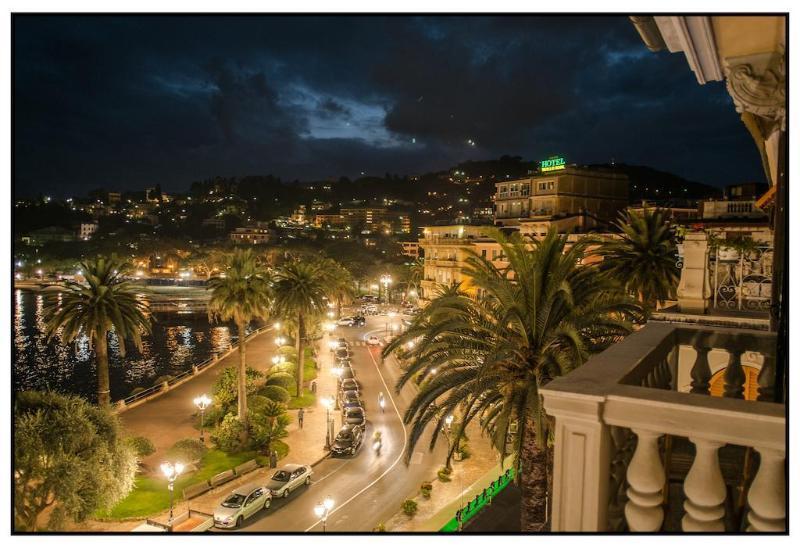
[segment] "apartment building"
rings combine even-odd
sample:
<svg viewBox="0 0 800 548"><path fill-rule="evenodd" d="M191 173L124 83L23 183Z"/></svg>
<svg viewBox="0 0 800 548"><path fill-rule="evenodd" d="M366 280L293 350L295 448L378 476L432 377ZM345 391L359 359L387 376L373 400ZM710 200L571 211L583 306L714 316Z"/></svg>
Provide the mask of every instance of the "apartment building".
<svg viewBox="0 0 800 548"><path fill-rule="evenodd" d="M568 217L582 216L586 219L587 229L615 219L619 211L628 206L628 176L608 168L593 168L562 164L540 168L547 170L527 178L496 183L495 204L495 224L501 226L518 226L523 219L533 219L545 222L557 222ZM551 160L541 161L543 165Z"/></svg>
<svg viewBox="0 0 800 548"><path fill-rule="evenodd" d="M231 241L237 244L260 245L268 243L270 238L270 233L268 228L264 227L239 227L229 234Z"/></svg>
<svg viewBox="0 0 800 548"><path fill-rule="evenodd" d="M392 233L400 233L409 234L411 230L411 220L408 212L398 211L392 211L382 207L342 207L339 212L317 213L314 218L314 225L321 228L332 228L347 229L348 227L363 226L364 230L377 231L388 231Z"/></svg>

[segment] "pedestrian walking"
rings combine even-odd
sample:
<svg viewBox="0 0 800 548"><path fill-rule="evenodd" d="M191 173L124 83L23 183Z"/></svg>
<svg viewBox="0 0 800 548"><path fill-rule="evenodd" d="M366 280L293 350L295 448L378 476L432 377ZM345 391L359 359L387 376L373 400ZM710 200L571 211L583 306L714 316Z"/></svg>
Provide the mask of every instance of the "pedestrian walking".
<svg viewBox="0 0 800 548"><path fill-rule="evenodd" d="M456 512L457 528L458 532L462 530L462 511L463 510L459 509Z"/></svg>
<svg viewBox="0 0 800 548"><path fill-rule="evenodd" d="M276 450L273 450L270 454L270 468L275 468L277 467L278 455Z"/></svg>
<svg viewBox="0 0 800 548"><path fill-rule="evenodd" d="M301 408L298 413L298 420L300 429L304 428L303 427L304 414L304 410L305 409Z"/></svg>

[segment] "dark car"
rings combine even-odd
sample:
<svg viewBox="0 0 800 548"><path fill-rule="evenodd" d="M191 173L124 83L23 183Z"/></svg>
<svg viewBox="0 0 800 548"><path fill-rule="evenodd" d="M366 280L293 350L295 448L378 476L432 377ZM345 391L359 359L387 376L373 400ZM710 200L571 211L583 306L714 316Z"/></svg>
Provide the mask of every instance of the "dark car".
<svg viewBox="0 0 800 548"><path fill-rule="evenodd" d="M360 425L346 424L340 429L331 447L331 453L335 456L348 455L354 455L361 445L363 441L363 429Z"/></svg>
<svg viewBox="0 0 800 548"><path fill-rule="evenodd" d="M342 367L342 374L340 377L342 380L342 382L349 379L354 379L355 377L354 370L350 367Z"/></svg>
<svg viewBox="0 0 800 548"><path fill-rule="evenodd" d="M364 409L360 407L351 407L344 410L343 423L349 425L355 425L363 427L366 425L366 415Z"/></svg>
<svg viewBox="0 0 800 548"><path fill-rule="evenodd" d="M350 390L342 393L341 402L341 407L345 409L353 407L363 407L363 403L360 398L358 391Z"/></svg>
<svg viewBox="0 0 800 548"><path fill-rule="evenodd" d="M342 391L359 390L359 385L357 381L353 378L349 378L341 381L340 387Z"/></svg>
<svg viewBox="0 0 800 548"><path fill-rule="evenodd" d="M364 327L366 324L366 320L364 316L362 315L358 315L353 318L353 326L358 327Z"/></svg>
<svg viewBox="0 0 800 548"><path fill-rule="evenodd" d="M340 337L336 341L338 345L337 349L343 348L344 349L349 350L349 344L345 338L344 337Z"/></svg>
<svg viewBox="0 0 800 548"><path fill-rule="evenodd" d="M340 347L336 349L335 354L335 358L338 360L345 360L350 358L350 353L348 349Z"/></svg>

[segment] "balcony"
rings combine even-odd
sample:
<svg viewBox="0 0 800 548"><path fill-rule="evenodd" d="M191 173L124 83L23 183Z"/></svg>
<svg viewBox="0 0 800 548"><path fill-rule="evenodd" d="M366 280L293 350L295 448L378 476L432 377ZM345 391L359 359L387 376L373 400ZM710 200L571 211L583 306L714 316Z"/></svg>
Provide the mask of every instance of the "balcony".
<svg viewBox="0 0 800 548"><path fill-rule="evenodd" d="M552 531L715 532L782 532L786 530L785 456L786 407L776 400L775 334L760 330L702 327L651 321L642 329L594 357L567 376L556 379L542 389L546 412L555 419L555 445L552 499Z"/></svg>

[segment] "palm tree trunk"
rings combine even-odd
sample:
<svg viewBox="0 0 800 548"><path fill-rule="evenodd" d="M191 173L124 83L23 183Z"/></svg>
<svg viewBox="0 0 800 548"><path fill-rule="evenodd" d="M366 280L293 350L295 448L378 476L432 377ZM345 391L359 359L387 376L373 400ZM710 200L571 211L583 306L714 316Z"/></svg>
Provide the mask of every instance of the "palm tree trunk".
<svg viewBox="0 0 800 548"><path fill-rule="evenodd" d="M337 318L341 318L342 310L342 299L341 297L337 297Z"/></svg>
<svg viewBox="0 0 800 548"><path fill-rule="evenodd" d="M237 394L238 398L238 417L240 421L245 427L244 431L247 432L248 420L247 414L248 408L247 409L246 364L246 323L242 322L237 325L239 342L239 361L237 378L238 382Z"/></svg>
<svg viewBox="0 0 800 548"><path fill-rule="evenodd" d="M108 352L107 333L104 329L95 334L95 342L94 340L95 349L98 387L97 394L98 405L101 407L110 407L110 390L109 371Z"/></svg>
<svg viewBox="0 0 800 548"><path fill-rule="evenodd" d="M301 397L303 393L304 352L304 342L305 334L304 315L300 312L298 316L297 335L296 339L297 357L297 373L296 378L297 382L296 389L296 393L297 397Z"/></svg>
<svg viewBox="0 0 800 548"><path fill-rule="evenodd" d="M546 532L547 523L547 453L544 439L541 443L536 438L536 428L532 417L527 417L524 423L524 439L521 449L520 462L521 468L519 472L521 492L521 532Z"/></svg>

